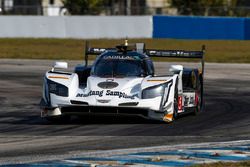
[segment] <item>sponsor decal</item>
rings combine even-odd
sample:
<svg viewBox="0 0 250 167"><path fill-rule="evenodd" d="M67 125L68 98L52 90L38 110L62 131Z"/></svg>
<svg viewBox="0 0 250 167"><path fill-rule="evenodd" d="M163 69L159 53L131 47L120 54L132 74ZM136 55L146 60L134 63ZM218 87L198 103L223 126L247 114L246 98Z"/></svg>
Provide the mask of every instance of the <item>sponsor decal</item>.
<svg viewBox="0 0 250 167"><path fill-rule="evenodd" d="M89 93L85 94L78 93L76 97L84 97L93 96L97 96L102 97L103 95L103 90L101 91L92 91L92 89Z"/></svg>
<svg viewBox="0 0 250 167"><path fill-rule="evenodd" d="M93 51L96 52L102 52L106 51L106 49L98 48L94 48Z"/></svg>
<svg viewBox="0 0 250 167"><path fill-rule="evenodd" d="M130 99L134 99L135 95L131 96L130 96L123 92L115 91L107 90L106 95L107 96L118 96L120 98Z"/></svg>
<svg viewBox="0 0 250 167"><path fill-rule="evenodd" d="M102 58L105 59L113 59L126 60L133 60L135 59L131 56L123 55L109 55L111 56L106 56Z"/></svg>
<svg viewBox="0 0 250 167"><path fill-rule="evenodd" d="M107 90L105 93L106 96L116 96L120 98L131 99L135 99L135 96L137 95L133 95L131 96L126 94L126 93L118 91L115 91ZM104 90L100 91L92 91L92 89L89 93L85 94L78 93L76 96L77 97L82 97L97 96L102 97L104 94Z"/></svg>

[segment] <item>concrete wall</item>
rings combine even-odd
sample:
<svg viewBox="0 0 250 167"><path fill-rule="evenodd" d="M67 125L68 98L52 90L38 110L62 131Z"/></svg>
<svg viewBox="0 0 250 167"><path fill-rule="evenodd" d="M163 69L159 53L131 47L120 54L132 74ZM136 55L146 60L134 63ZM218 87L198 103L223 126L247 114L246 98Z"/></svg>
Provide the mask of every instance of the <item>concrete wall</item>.
<svg viewBox="0 0 250 167"><path fill-rule="evenodd" d="M65 23L64 18L48 17L39 17L25 16L27 17L19 16L1 16L0 19L0 37L29 37L36 38L41 37L45 38L48 37L57 38L61 38L66 37L65 30Z"/></svg>
<svg viewBox="0 0 250 167"><path fill-rule="evenodd" d="M105 16L88 16L54 17L32 16L0 16L0 37L14 37L51 38L116 38L123 38L127 37L132 38L152 38L152 16L111 16L113 17Z"/></svg>
<svg viewBox="0 0 250 167"><path fill-rule="evenodd" d="M169 16L79 16L57 17L33 16L0 16L0 37L16 37L45 38L78 38L82 39L105 38L163 38L186 39L201 39L246 40L250 39L250 18L236 18L214 17L195 17L181 16L177 17Z"/></svg>

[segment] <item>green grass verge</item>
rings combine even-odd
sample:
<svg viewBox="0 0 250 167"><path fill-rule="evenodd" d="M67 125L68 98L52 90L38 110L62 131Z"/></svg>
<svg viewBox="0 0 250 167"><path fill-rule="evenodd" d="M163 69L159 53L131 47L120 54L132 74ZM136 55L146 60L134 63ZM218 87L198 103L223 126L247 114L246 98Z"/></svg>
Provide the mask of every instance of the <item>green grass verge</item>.
<svg viewBox="0 0 250 167"><path fill-rule="evenodd" d="M244 161L242 162L238 162L234 163L228 162L229 163L221 162L214 163L208 164L194 165L191 167L249 167L250 165L250 161Z"/></svg>
<svg viewBox="0 0 250 167"><path fill-rule="evenodd" d="M11 58L44 59L58 59L79 60L83 59L84 47L85 40L69 39L26 39L19 38L15 39L0 39L0 58ZM200 50L202 44L205 44L207 49L206 56L206 62L216 62L239 63L250 63L250 41L230 41L200 40L182 40L160 39L133 39L128 42L142 42L146 43L147 48L162 49L179 49L196 50ZM124 42L124 40L104 39L98 40L90 40L91 46L102 47L113 47L116 45ZM176 59L171 59L172 61L176 61Z"/></svg>

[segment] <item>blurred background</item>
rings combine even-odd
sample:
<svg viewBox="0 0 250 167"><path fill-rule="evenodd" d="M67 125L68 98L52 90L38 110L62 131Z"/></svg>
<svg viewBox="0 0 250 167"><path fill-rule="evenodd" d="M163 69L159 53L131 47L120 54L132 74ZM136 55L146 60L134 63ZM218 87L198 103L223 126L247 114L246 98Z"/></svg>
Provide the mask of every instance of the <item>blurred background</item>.
<svg viewBox="0 0 250 167"><path fill-rule="evenodd" d="M226 16L243 17L250 16L250 0L0 0L0 15L37 15L52 16L75 15L174 15L172 16L181 15L186 15L209 16Z"/></svg>

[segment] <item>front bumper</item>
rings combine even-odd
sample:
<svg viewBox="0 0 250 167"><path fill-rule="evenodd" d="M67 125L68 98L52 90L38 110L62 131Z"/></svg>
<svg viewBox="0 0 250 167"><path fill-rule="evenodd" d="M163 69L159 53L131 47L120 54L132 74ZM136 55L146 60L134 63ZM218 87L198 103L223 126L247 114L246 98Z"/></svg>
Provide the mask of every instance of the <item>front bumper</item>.
<svg viewBox="0 0 250 167"><path fill-rule="evenodd" d="M71 106L80 105L94 107L125 107L142 109L146 109L150 110L159 111L160 109L161 104L162 100L162 97L158 97L150 99L141 99L137 98L133 99L121 99L117 98L109 99L105 99L92 97L82 98L77 98L64 97L58 96L54 94L50 94L51 103L50 106L54 108L58 107L67 106Z"/></svg>
<svg viewBox="0 0 250 167"><path fill-rule="evenodd" d="M46 104L40 107L42 108L41 117L52 116L55 112L57 116L58 115L65 114L71 115L92 114L115 115L130 115L139 116L145 118L160 120L163 120L164 114L171 110L171 101L169 104L169 109L164 108L164 112L161 108L162 97L158 97L150 99L142 99L136 98L132 100L130 99L122 100L118 98L114 98L110 100L106 101L103 99L97 99L92 97L84 98L75 98L63 97L52 94L50 94L51 103L50 105ZM59 108L60 112L57 112Z"/></svg>
<svg viewBox="0 0 250 167"><path fill-rule="evenodd" d="M164 116L164 113L158 112L151 110L140 108L120 107L110 107L90 106L79 106L75 105L73 106L63 106L59 108L42 109L41 114L42 117L46 117L64 115L89 115L87 114L94 115L106 115L117 116L115 115L122 116L138 116L147 119L162 120Z"/></svg>

